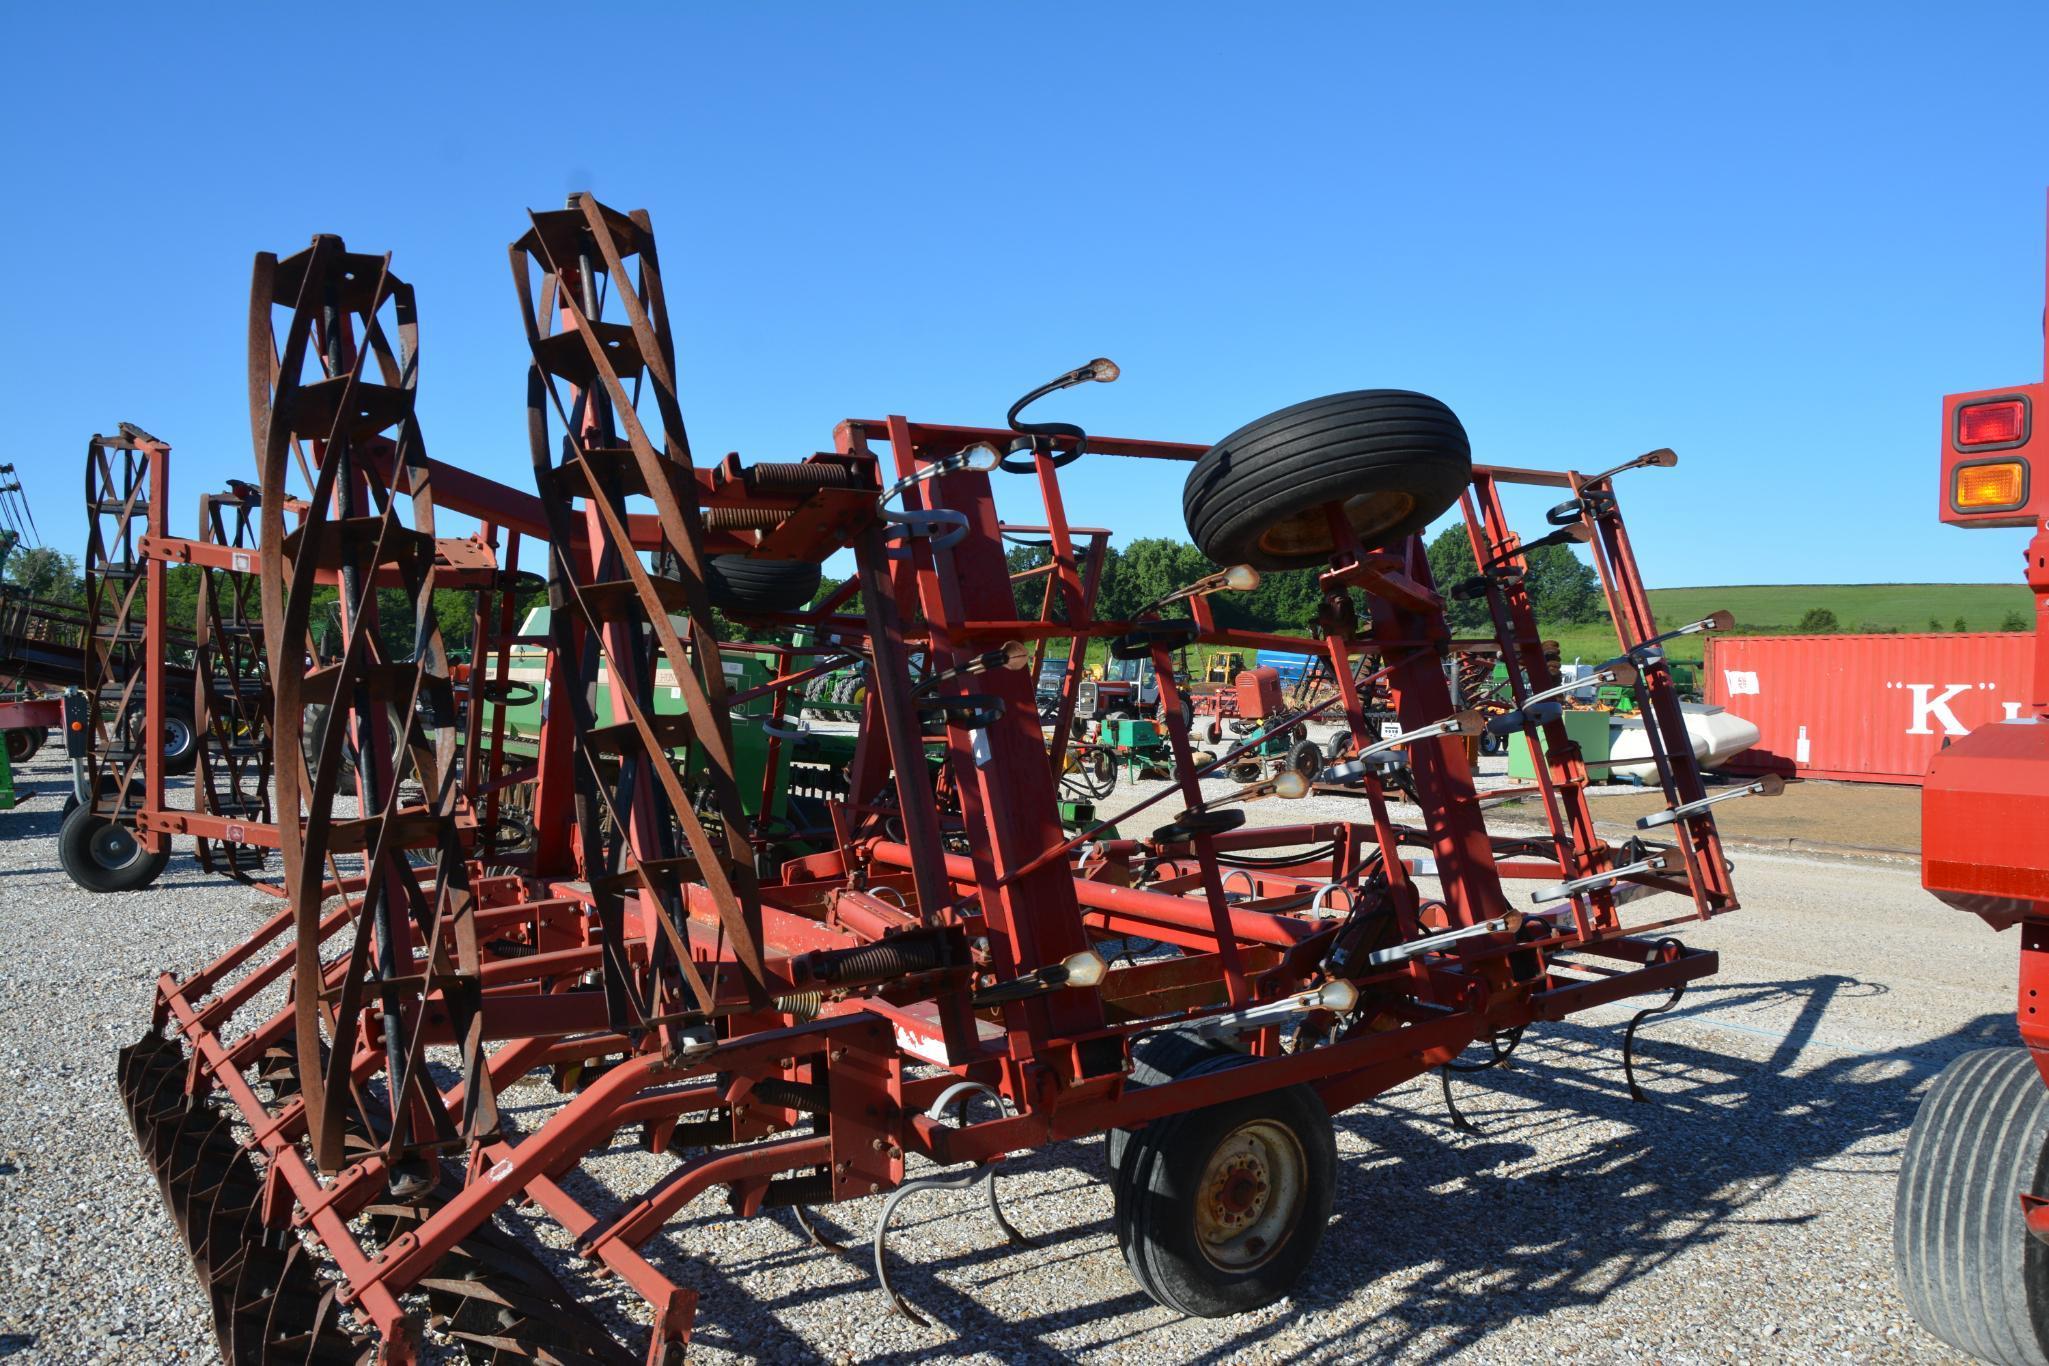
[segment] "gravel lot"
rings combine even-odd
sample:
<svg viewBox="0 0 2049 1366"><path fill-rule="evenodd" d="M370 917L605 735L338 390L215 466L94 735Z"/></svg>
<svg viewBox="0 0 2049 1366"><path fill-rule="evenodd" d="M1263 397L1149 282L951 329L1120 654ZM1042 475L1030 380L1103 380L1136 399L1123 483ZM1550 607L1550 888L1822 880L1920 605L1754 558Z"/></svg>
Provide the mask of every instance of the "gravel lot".
<svg viewBox="0 0 2049 1366"><path fill-rule="evenodd" d="M1621 1005L1532 1032L1509 1069L1457 1081L1459 1103L1480 1133L1450 1130L1436 1079L1411 1084L1338 1118L1342 1187L1321 1255L1296 1296L1254 1317L1187 1321L1143 1297L1117 1254L1099 1141L1023 1156L1002 1180L1008 1209L1039 1247L1009 1248L971 1192L913 1196L892 1242L899 1287L940 1326L922 1329L892 1315L868 1263L812 1249L785 1215L734 1222L718 1198L703 1199L651 1254L701 1295L694 1358L705 1362L895 1360L1393 1361L1955 1359L1910 1322L1890 1278L1890 1202L1899 1150L1919 1092L1951 1056L1989 1042L2011 1042L2014 944L1926 897L1903 867L1746 854L1736 872L1747 909L1687 935L1722 952L1722 972L1643 1030L1640 1073L1654 1103L1631 1103L1620 1070ZM0 1095L0 1356L27 1362L212 1360L207 1308L132 1140L113 1080L114 1051L143 1031L156 973L193 968L259 923L266 898L202 875L185 855L147 892L98 898L76 891L55 865L53 836L64 771L49 749L17 780L36 797L0 818ZM646 1176L654 1160L627 1150L600 1164L608 1182ZM831 1210L839 1229L864 1239L880 1201ZM1285 821L1358 810L1336 798L1330 812L1267 803L1258 814Z"/></svg>

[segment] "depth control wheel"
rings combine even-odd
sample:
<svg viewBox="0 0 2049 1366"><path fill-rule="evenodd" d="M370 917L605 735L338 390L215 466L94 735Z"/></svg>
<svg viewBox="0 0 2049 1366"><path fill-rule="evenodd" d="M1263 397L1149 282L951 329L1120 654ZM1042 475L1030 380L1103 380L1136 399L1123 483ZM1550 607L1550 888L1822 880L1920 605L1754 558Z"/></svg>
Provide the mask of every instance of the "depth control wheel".
<svg viewBox="0 0 2049 1366"><path fill-rule="evenodd" d="M1919 1108L1902 1155L1894 1215L1895 1271L1901 1292L1916 1320L1936 1338L1986 1361L2031 1366L2049 1361L2049 1247L2027 1232L2020 1196L2049 1194L2049 1090L2026 1048L2004 1047L1966 1052L1943 1069Z"/></svg>
<svg viewBox="0 0 2049 1366"><path fill-rule="evenodd" d="M149 853L128 827L95 815L89 807L74 809L64 820L58 836L58 861L71 880L82 889L98 893L127 892L148 886L162 873L168 862L168 852Z"/></svg>
<svg viewBox="0 0 2049 1366"><path fill-rule="evenodd" d="M1299 1085L1163 1118L1130 1135L1117 1159L1114 1186L1118 1240L1134 1277L1157 1302L1192 1316L1219 1317L1256 1310L1286 1295L1309 1266L1331 1215L1335 1177L1335 1143L1328 1115L1313 1089ZM1182 1074L1190 1076L1243 1063L1242 1056L1205 1057Z"/></svg>
<svg viewBox="0 0 2049 1366"><path fill-rule="evenodd" d="M1401 390L1362 390L1331 395L1282 409L1230 433L1193 463L1183 491L1184 518L1193 543L1217 565L1249 564L1261 570L1297 569L1325 563L1336 546L1327 509L1333 504L1367 548L1392 545L1422 529L1456 503L1472 472L1468 436L1451 410L1433 397Z"/></svg>

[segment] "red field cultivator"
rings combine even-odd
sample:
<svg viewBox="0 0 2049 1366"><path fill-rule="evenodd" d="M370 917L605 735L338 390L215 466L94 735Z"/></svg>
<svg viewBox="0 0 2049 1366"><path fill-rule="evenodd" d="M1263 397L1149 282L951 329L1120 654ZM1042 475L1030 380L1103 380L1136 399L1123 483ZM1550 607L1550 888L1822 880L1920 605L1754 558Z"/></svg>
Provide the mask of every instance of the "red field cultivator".
<svg viewBox="0 0 2049 1366"><path fill-rule="evenodd" d="M829 450L787 463L693 462L652 225L581 196L532 220L511 251L532 358L527 402L538 497L431 463L414 414L414 300L384 259L327 239L256 267L251 377L261 478L260 579L277 751L270 779L289 902L260 933L191 977L161 979L152 1027L120 1060L134 1126L213 1300L223 1351L232 1362L411 1360L429 1335L480 1360L681 1361L696 1297L647 1253L686 1204L719 1187L738 1216L887 1194L876 1242L904 1192L991 1174L1004 1154L1107 1131L1120 1245L1147 1293L1189 1314L1232 1314L1282 1297L1312 1258L1335 1195L1331 1115L1490 1041L1497 1060L1536 1022L1701 978L1716 962L1666 931L1738 906L1622 523L1613 478L1474 465L1458 420L1434 399L1395 390L1340 394L1272 414L1210 447L1090 436L1066 423L957 428L889 416L840 422ZM1613 848L1595 836L1581 761L1559 720L1501 488L1557 488L1559 535L1589 542L1657 745L1672 839ZM547 709L529 781L536 839L516 854L488 849L486 708L462 706L428 604L462 567L435 538L435 510L452 506L548 543ZM1307 788L1297 773L1225 790L1196 765L1172 655L1192 643L1315 652L1338 690L1319 710L1353 732L1351 755L1320 776L1363 792L1365 821L1247 828L1246 803ZM1224 571L1121 622L1093 618L1091 560L1063 512L1061 473L1079 459L1133 462L1139 476L1184 477L1190 531L1218 565L1321 569L1322 629L1304 639L1219 628L1209 598L1253 577ZM750 694L729 687L712 607L760 628L809 628L766 689L794 706L810 678L857 660L868 678L845 795L804 841L749 813L733 759ZM1466 759L1477 716L1453 708L1442 663L1450 639L1417 532L1462 503L1516 702L1514 720L1539 746L1544 835L1489 836ZM1114 823L1066 830L1057 811L1078 664L1091 640L1155 665L1177 782ZM545 1219L638 1295L646 1341L619 1345L529 1251L521 1226ZM648 1189L602 1194L578 1169L625 1134L676 1163ZM1020 620L1004 558L1006 532L1050 541L1049 606ZM307 667L308 606L319 583L340 585L340 648ZM1049 728L1040 722L1032 661L1053 640L1073 663ZM1406 759L1421 815L1400 820L1379 779L1390 755ZM558 1083L549 1104L501 1105L508 1087L538 1072ZM381 587L410 604L400 645L375 628ZM1384 685L1401 731L1368 730L1360 697ZM998 519L1000 483L1037 500L1018 525ZM849 551L855 575L819 596L819 563ZM1117 377L1097 360L1040 393ZM1679 898L1665 916L1635 910L1654 892ZM907 1180L913 1156L958 1172Z"/></svg>

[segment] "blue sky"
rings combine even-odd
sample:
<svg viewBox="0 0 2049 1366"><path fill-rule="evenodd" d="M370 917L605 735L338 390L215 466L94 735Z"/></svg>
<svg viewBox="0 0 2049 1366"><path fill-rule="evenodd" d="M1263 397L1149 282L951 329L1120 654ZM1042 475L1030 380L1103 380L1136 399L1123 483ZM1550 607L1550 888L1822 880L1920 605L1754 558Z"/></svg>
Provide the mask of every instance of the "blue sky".
<svg viewBox="0 0 2049 1366"><path fill-rule="evenodd" d="M1681 452L1679 469L1634 476L1624 500L1651 583L2014 580L2025 533L1963 533L1935 522L1940 396L2038 377L2048 152L2039 76L2049 4L2002 7L1842 5L1315 7L1229 5L603 6L618 36L580 27L561 6L354 8L327 25L308 7L19 8L9 17L11 66L0 100L16 203L0 222L11 278L1 345L13 414L0 453L20 467L46 541L81 549L80 460L88 434L128 419L173 442L176 507L252 470L244 374L249 260L332 230L359 250L388 250L421 297L423 418L430 452L526 487L522 344L505 250L525 214L578 187L653 213L682 349L685 407L699 457L789 458L826 445L837 418L885 414L996 425L1015 394L1092 355L1115 357L1125 378L1060 400L1058 413L1106 433L1207 441L1272 408L1341 388L1425 389L1460 411L1482 460L1594 469L1663 444ZM1070 514L1130 535L1182 534L1178 477L1119 461L1069 472Z"/></svg>

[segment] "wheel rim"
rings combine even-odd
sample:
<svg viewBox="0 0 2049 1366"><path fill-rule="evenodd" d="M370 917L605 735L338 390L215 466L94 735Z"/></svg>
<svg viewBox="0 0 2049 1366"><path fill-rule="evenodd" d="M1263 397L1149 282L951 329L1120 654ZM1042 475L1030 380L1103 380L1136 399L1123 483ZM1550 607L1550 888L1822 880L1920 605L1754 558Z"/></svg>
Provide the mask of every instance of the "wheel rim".
<svg viewBox="0 0 2049 1366"><path fill-rule="evenodd" d="M1273 524L1258 537L1258 548L1271 555L1288 556L1329 553L1333 545L1325 505L1319 505ZM1371 549L1385 531L1408 518L1417 506L1414 496L1404 492L1381 492L1355 496L1344 501L1342 512L1361 541Z"/></svg>
<svg viewBox="0 0 2049 1366"><path fill-rule="evenodd" d="M89 851L95 864L110 871L117 871L135 864L142 856L142 847L128 829L116 823L104 822L93 832L89 844Z"/></svg>
<svg viewBox="0 0 2049 1366"><path fill-rule="evenodd" d="M180 718L172 717L165 720L162 734L163 752L166 757L176 757L184 752L192 742L192 733L188 724Z"/></svg>
<svg viewBox="0 0 2049 1366"><path fill-rule="evenodd" d="M1286 1125L1261 1118L1235 1128L1217 1145L1204 1169L1198 1188L1195 1215L1197 1243L1208 1262L1227 1272L1248 1272L1273 1258L1287 1241L1300 1217L1307 1193L1307 1161L1299 1140Z"/></svg>

